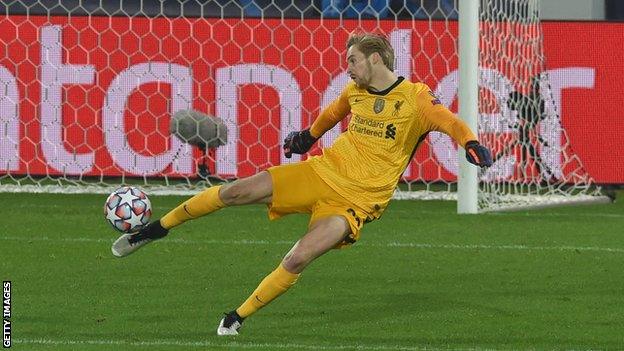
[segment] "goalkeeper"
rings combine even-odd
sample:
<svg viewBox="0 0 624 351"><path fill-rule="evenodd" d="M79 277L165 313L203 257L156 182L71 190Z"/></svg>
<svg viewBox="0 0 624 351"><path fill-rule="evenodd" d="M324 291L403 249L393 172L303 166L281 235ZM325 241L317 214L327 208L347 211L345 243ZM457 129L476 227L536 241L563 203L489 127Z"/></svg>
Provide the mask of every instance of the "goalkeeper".
<svg viewBox="0 0 624 351"><path fill-rule="evenodd" d="M226 207L247 204L267 204L270 220L294 213L309 213L310 217L308 228L275 269L263 279L247 300L221 320L217 330L218 335L236 335L244 320L285 292L296 282L300 274L312 261L330 250L355 243L359 238L363 225L380 217L387 206L401 176L419 145L430 131L439 131L447 134L465 148L467 160L480 167L489 167L492 163L490 152L480 144L467 125L442 105L425 84L411 82L393 73L394 52L388 40L379 34L351 34L347 43L347 71L351 79L337 99L324 109L309 129L290 133L284 141L283 147L286 156L306 153L323 134L351 114L349 126L323 154L298 163L272 167L255 175L226 184L209 188L184 202L161 218L134 234L124 234L112 245L114 256L123 257L152 241L163 237L176 226Z"/></svg>
<svg viewBox="0 0 624 351"><path fill-rule="evenodd" d="M540 93L540 85L541 75L538 74L531 79L531 88L528 94L524 95L518 92L511 92L508 97L507 104L510 109L518 112L518 120L515 124L509 126L518 129L518 143L520 146L520 169L524 178L530 174L529 169L529 159L532 158L538 174L543 174L546 180L553 182L557 181L555 175L542 159L537 146L533 141L532 134L536 135L535 139L540 147L546 147L549 145L542 138L536 130L540 122L544 120L547 116L545 112L545 102ZM493 158L497 160L512 149L506 148Z"/></svg>

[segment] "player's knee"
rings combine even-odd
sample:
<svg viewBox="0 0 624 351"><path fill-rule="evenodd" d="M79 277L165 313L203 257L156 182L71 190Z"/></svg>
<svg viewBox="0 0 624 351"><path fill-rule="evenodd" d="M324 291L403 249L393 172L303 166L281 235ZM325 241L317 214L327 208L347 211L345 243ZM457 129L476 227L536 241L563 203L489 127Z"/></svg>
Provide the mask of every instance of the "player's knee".
<svg viewBox="0 0 624 351"><path fill-rule="evenodd" d="M283 267L288 271L292 273L301 273L306 266L310 263L312 259L309 255L304 252L298 251L292 252L287 254L284 258L282 262Z"/></svg>
<svg viewBox="0 0 624 351"><path fill-rule="evenodd" d="M264 200L272 195L272 184L270 175L265 171L248 178L244 178L222 186L219 195L221 200L227 205L241 205L259 202Z"/></svg>
<svg viewBox="0 0 624 351"><path fill-rule="evenodd" d="M227 205L235 205L244 204L248 201L250 197L250 193L249 188L244 186L239 180L234 182L223 186L219 194L221 201Z"/></svg>

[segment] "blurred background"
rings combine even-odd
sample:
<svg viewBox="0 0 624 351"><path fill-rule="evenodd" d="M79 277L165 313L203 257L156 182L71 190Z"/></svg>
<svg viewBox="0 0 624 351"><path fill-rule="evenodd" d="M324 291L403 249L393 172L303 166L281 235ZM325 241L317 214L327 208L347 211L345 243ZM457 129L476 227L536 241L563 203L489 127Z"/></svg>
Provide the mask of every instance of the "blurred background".
<svg viewBox="0 0 624 351"><path fill-rule="evenodd" d="M328 0L194 0L186 1L164 0L122 1L44 0L40 1L27 0L1 3L0 11L15 14L22 13L39 14L62 14L69 11L77 15L83 13L116 15L141 13L147 15L223 17L257 16L272 17L321 17L336 17L351 18L360 17L405 18L456 18L457 0ZM541 0L541 19L574 20L611 20L616 21L624 19L624 1L618 0Z"/></svg>

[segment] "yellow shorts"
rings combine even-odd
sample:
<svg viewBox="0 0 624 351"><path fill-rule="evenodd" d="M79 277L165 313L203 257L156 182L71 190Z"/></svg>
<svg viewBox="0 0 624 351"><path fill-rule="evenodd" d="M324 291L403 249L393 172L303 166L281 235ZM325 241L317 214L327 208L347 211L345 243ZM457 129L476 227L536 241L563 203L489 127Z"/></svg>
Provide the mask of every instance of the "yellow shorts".
<svg viewBox="0 0 624 351"><path fill-rule="evenodd" d="M272 203L268 205L270 219L273 220L292 213L307 213L311 214L309 225L321 218L336 215L343 216L349 224L351 232L347 235L342 243L338 244L336 248L341 248L347 245L355 243L359 238L361 229L368 215L365 211L359 208L339 194L323 181L307 160L302 162L272 167L267 170L271 175L273 188Z"/></svg>

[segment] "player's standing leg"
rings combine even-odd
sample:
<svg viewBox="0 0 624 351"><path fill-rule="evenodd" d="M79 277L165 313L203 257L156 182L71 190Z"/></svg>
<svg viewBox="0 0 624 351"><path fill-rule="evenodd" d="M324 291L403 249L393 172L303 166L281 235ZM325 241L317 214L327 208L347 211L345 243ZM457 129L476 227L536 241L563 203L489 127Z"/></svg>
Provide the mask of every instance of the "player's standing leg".
<svg viewBox="0 0 624 351"><path fill-rule="evenodd" d="M529 130L525 122L520 125L519 132L518 140L520 144L520 163L519 161L520 175L523 180L527 180L530 173L528 169L529 163L530 153L529 149L531 145Z"/></svg>
<svg viewBox="0 0 624 351"><path fill-rule="evenodd" d="M207 189L187 200L158 220L151 223L137 233L121 235L113 244L111 248L113 255L117 257L124 257L134 252L148 243L166 236L169 230L189 220L203 216L228 206L240 205L256 203L270 203L272 196L272 180L268 172L264 171L250 177L241 179L222 186L214 186Z"/></svg>
<svg viewBox="0 0 624 351"><path fill-rule="evenodd" d="M350 230L349 222L342 216L335 215L323 218L313 222L306 234L292 247L275 270L265 277L253 292L237 309L230 312L221 320L217 330L217 335L237 335L244 319L260 309L288 290L297 280L300 274L312 261L333 248L345 239Z"/></svg>

